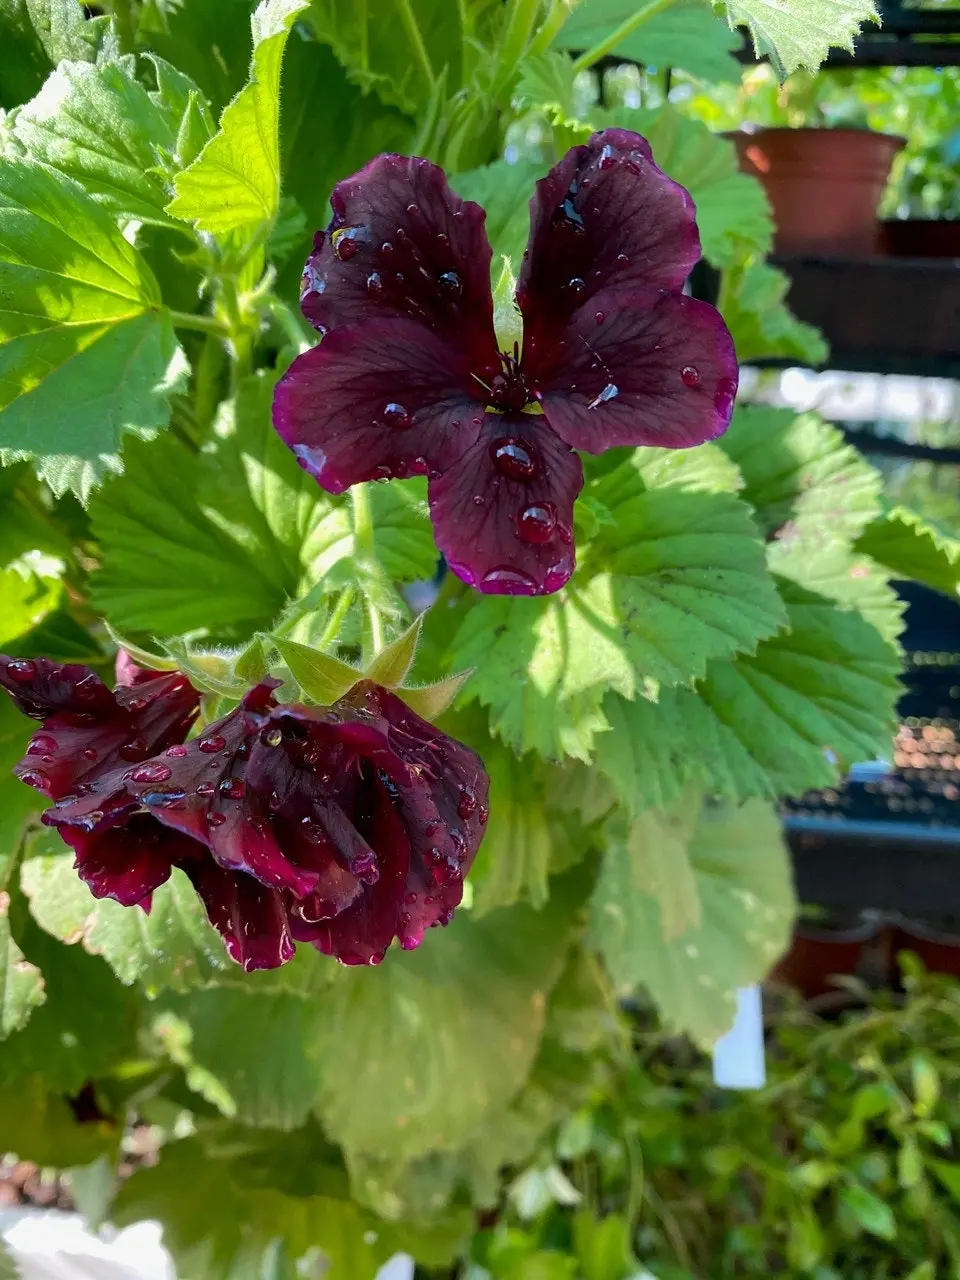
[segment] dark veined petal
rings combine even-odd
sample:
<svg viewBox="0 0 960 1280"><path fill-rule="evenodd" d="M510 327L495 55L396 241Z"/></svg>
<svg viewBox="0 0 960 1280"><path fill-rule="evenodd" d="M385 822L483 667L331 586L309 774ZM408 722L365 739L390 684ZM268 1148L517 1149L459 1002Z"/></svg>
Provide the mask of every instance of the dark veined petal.
<svg viewBox="0 0 960 1280"><path fill-rule="evenodd" d="M485 593L532 595L555 592L566 583L574 569L573 503L584 482L579 458L553 433L543 416L528 414L487 414L478 440L450 469L430 483L430 507L437 543L454 574Z"/></svg>
<svg viewBox="0 0 960 1280"><path fill-rule="evenodd" d="M110 897L125 906L140 904L168 879L173 866L188 859L208 855L202 847L181 834L163 827L148 814L134 813L115 823L102 823L90 831L66 824L59 826L60 835L75 851L78 874L96 898Z"/></svg>
<svg viewBox="0 0 960 1280"><path fill-rule="evenodd" d="M518 280L517 297L524 319L525 339L545 336L563 326L572 312L602 291L649 289L679 291L701 254L693 202L685 189L666 176L655 164L648 142L638 134L617 128L596 133L585 145L574 147L538 184L531 205L531 234Z"/></svg>
<svg viewBox="0 0 960 1280"><path fill-rule="evenodd" d="M44 723L28 744L26 755L14 771L18 778L56 800L71 793L81 784L88 786L123 762L139 761L185 738L199 709L199 695L181 673L155 674L135 685L110 691L91 669L70 664L62 665L40 658L29 660L0 659L0 680L20 707Z"/></svg>
<svg viewBox="0 0 960 1280"><path fill-rule="evenodd" d="M477 367L497 366L490 278L491 249L484 229L485 213L478 205L460 199L450 188L442 170L426 160L389 154L378 156L356 174L336 184L330 201L335 215L326 233L318 233L316 248L305 268L301 305L306 318L322 332L379 318L405 317L442 335Z"/></svg>
<svg viewBox="0 0 960 1280"><path fill-rule="evenodd" d="M572 447L597 454L616 446L691 447L720 436L729 425L738 383L738 369L733 342L719 313L711 305L682 295L639 291L628 295L619 290L598 297L574 315L558 341L530 350L531 362L538 370L536 388L549 426Z"/></svg>
<svg viewBox="0 0 960 1280"><path fill-rule="evenodd" d="M329 492L339 493L355 483L372 479L407 476L443 470L467 448L477 434L484 410L467 362L447 341L409 320L393 319L335 330L318 346L298 357L278 384L273 403L273 422L281 438L292 448L299 461Z"/></svg>
<svg viewBox="0 0 960 1280"><path fill-rule="evenodd" d="M265 886L251 876L226 871L209 858L185 863L184 869L205 906L209 920L224 939L228 954L247 971L278 968L292 958L295 948L287 922L284 898L278 890Z"/></svg>

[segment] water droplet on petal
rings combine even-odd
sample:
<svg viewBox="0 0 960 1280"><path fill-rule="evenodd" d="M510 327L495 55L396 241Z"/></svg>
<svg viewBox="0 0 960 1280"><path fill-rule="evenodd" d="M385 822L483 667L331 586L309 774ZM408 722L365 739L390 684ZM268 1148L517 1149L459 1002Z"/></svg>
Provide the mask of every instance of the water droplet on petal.
<svg viewBox="0 0 960 1280"><path fill-rule="evenodd" d="M326 836L324 830L321 825L308 818L304 818L301 822L300 826L300 830L303 837L309 843L318 845L326 842Z"/></svg>
<svg viewBox="0 0 960 1280"><path fill-rule="evenodd" d="M582 277L576 276L570 278L567 283L567 288L576 299L582 298L586 290L586 284Z"/></svg>
<svg viewBox="0 0 960 1280"><path fill-rule="evenodd" d="M397 402L390 402L385 407L382 415L385 425L398 429L404 429L411 425L410 415L405 407Z"/></svg>
<svg viewBox="0 0 960 1280"><path fill-rule="evenodd" d="M508 478L524 481L531 479L539 469L536 452L526 441L519 437L501 437L491 444L491 456L498 470Z"/></svg>
<svg viewBox="0 0 960 1280"><path fill-rule="evenodd" d="M166 808L185 799L185 791L178 789L169 789L145 793L141 797L142 802L148 806Z"/></svg>
<svg viewBox="0 0 960 1280"><path fill-rule="evenodd" d="M485 505L485 499L482 495L474 495L472 500L474 505L478 507L481 507Z"/></svg>
<svg viewBox="0 0 960 1280"><path fill-rule="evenodd" d="M478 799L476 793L473 788L466 786L461 789L460 798L458 804L458 814L460 818L466 820L470 818L476 810L478 805Z"/></svg>
<svg viewBox="0 0 960 1280"><path fill-rule="evenodd" d="M148 752L147 744L143 738L136 737L119 746L118 753L122 759L133 762L142 759Z"/></svg>
<svg viewBox="0 0 960 1280"><path fill-rule="evenodd" d="M83 749L80 754L83 759L91 762L96 760L98 754L96 750L88 747Z"/></svg>
<svg viewBox="0 0 960 1280"><path fill-rule="evenodd" d="M49 753L55 752L57 747L57 742L51 735L43 733L38 733L31 739L27 749L27 755L43 755Z"/></svg>
<svg viewBox="0 0 960 1280"><path fill-rule="evenodd" d="M200 739L198 745L200 751L206 754L212 754L223 750L226 745L225 739L219 735L214 735L209 737Z"/></svg>
<svg viewBox="0 0 960 1280"><path fill-rule="evenodd" d="M684 385L689 388L695 388L701 383L701 376L700 371L694 366L690 365L683 368L681 374L681 379Z"/></svg>
<svg viewBox="0 0 960 1280"><path fill-rule="evenodd" d="M508 594L531 594L536 593L537 587L536 581L528 574L522 571L503 566L490 571L482 578L481 587L485 586L495 588L499 593Z"/></svg>
<svg viewBox="0 0 960 1280"><path fill-rule="evenodd" d="M334 231L331 237L331 242L334 253L340 261L346 262L353 258L360 250L364 235L363 229L359 227L343 227Z"/></svg>
<svg viewBox="0 0 960 1280"><path fill-rule="evenodd" d="M588 406L589 411L596 408L601 404L608 402L616 398L619 394L619 389L616 384L611 383L607 383L600 393L594 399Z"/></svg>
<svg viewBox="0 0 960 1280"><path fill-rule="evenodd" d="M617 153L611 145L607 144L602 149L600 155L600 169L606 171L616 166Z"/></svg>
<svg viewBox="0 0 960 1280"><path fill-rule="evenodd" d="M50 779L43 771L34 769L26 769L16 774L20 781L29 786L42 791L50 785Z"/></svg>
<svg viewBox="0 0 960 1280"><path fill-rule="evenodd" d="M618 265L625 266L630 265L630 259L628 255L622 253L618 255L616 261Z"/></svg>
<svg viewBox="0 0 960 1280"><path fill-rule="evenodd" d="M549 541L553 536L557 519L557 510L554 504L547 502L528 505L520 512L517 518L518 531L521 538L531 544L540 545Z"/></svg>
<svg viewBox="0 0 960 1280"><path fill-rule="evenodd" d="M418 901L418 896L415 892L411 892L406 894L404 900L407 905L413 905Z"/></svg>
<svg viewBox="0 0 960 1280"><path fill-rule="evenodd" d="M478 814L478 820L481 826L486 826L489 816L489 810L485 807L481 807Z"/></svg>
<svg viewBox="0 0 960 1280"><path fill-rule="evenodd" d="M601 311L597 311L595 314L595 322L598 326L604 324L606 317L605 313Z"/></svg>
<svg viewBox="0 0 960 1280"><path fill-rule="evenodd" d="M460 296L462 292L462 283L460 277L456 271L447 271L440 274L438 278L438 284L443 295L450 299L452 299Z"/></svg>
<svg viewBox="0 0 960 1280"><path fill-rule="evenodd" d="M737 390L737 385L732 379L724 378L718 384L714 399L714 406L719 416L728 419L732 413Z"/></svg>
<svg viewBox="0 0 960 1280"><path fill-rule="evenodd" d="M388 259L396 253L395 248L391 241L384 241L381 246L380 254Z"/></svg>
<svg viewBox="0 0 960 1280"><path fill-rule="evenodd" d="M204 798L208 798L214 794L216 789L214 783L207 781L199 784L196 788L196 795Z"/></svg>
<svg viewBox="0 0 960 1280"><path fill-rule="evenodd" d="M219 785L219 789L222 795L228 798L235 799L241 799L245 793L245 785L242 780L235 778L224 778Z"/></svg>
<svg viewBox="0 0 960 1280"><path fill-rule="evenodd" d="M209 826L217 827L223 824L226 820L226 814L215 812L211 812L206 815L206 820Z"/></svg>
<svg viewBox="0 0 960 1280"><path fill-rule="evenodd" d="M10 678L19 683L27 683L33 680L37 673L37 666L35 662L28 660L15 660L8 663L6 671Z"/></svg>
<svg viewBox="0 0 960 1280"><path fill-rule="evenodd" d="M171 746L165 751L165 755L172 758L182 758L188 755L188 748L182 744L176 744Z"/></svg>
<svg viewBox="0 0 960 1280"><path fill-rule="evenodd" d="M170 767L158 761L153 761L142 765L130 771L126 776L129 780L139 783L158 783L166 781L172 776Z"/></svg>
<svg viewBox="0 0 960 1280"><path fill-rule="evenodd" d="M378 294L382 292L383 285L381 275L377 272L373 272L367 277L366 285L367 291L372 294Z"/></svg>
<svg viewBox="0 0 960 1280"><path fill-rule="evenodd" d="M421 214L421 210L418 204L414 203L411 203L406 206L406 211L408 215L414 218L418 218Z"/></svg>

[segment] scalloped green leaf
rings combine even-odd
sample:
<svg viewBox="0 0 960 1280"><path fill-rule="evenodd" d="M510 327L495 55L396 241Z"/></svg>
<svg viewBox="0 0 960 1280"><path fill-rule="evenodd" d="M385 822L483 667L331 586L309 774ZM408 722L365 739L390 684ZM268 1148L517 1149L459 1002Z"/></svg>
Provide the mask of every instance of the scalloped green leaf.
<svg viewBox="0 0 960 1280"><path fill-rule="evenodd" d="M40 969L28 961L12 936L9 920L10 895L0 890L0 1041L23 1027L29 1019L34 1009L46 999L43 978Z"/></svg>
<svg viewBox="0 0 960 1280"><path fill-rule="evenodd" d="M774 806L755 799L739 808L708 803L701 808L694 793L669 810L652 810L637 817L629 827L618 821L613 827L602 870L591 901L591 939L601 952L616 985L627 991L644 984L657 1003L664 1024L711 1044L731 1026L737 988L762 980L788 942L795 913L791 869Z"/></svg>
<svg viewBox="0 0 960 1280"><path fill-rule="evenodd" d="M188 367L154 277L142 256L124 239L107 212L70 179L30 160L6 161L0 166L0 293L5 301L0 316L0 458L5 462L31 457L39 474L59 496L69 488L84 501L108 472L122 471L121 448L126 437L152 438L169 420L171 395L184 387Z"/></svg>
<svg viewBox="0 0 960 1280"><path fill-rule="evenodd" d="M816 70L826 59L832 47L852 49L854 38L865 23L880 21L872 0L723 0L731 28L743 24L749 29L758 56L768 56L782 79L800 67Z"/></svg>
<svg viewBox="0 0 960 1280"><path fill-rule="evenodd" d="M897 578L915 580L952 596L960 592L960 540L908 507L897 505L882 513L863 530L856 544L856 550L871 557Z"/></svg>

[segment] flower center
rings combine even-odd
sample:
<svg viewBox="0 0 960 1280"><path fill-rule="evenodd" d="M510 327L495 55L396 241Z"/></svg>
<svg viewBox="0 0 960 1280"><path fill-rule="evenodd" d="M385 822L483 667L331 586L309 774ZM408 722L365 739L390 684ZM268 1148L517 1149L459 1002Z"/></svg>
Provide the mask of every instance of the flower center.
<svg viewBox="0 0 960 1280"><path fill-rule="evenodd" d="M531 398L527 382L520 368L519 349L515 344L513 355L500 352L501 372L493 377L489 389L489 403L493 408L502 412L520 411L528 404Z"/></svg>

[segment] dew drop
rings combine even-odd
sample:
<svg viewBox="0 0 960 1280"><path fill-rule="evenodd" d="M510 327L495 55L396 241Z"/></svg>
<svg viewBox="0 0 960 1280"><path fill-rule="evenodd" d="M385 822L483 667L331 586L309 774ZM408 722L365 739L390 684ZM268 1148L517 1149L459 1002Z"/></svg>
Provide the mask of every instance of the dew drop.
<svg viewBox="0 0 960 1280"><path fill-rule="evenodd" d="M211 812L206 815L207 824L213 827L217 827L223 824L226 820L226 814L215 812Z"/></svg>
<svg viewBox="0 0 960 1280"><path fill-rule="evenodd" d="M605 321L606 317L605 313L601 311L597 311L594 318L597 325L602 325Z"/></svg>
<svg viewBox="0 0 960 1280"><path fill-rule="evenodd" d="M200 739L198 745L200 751L206 754L212 754L223 750L226 745L225 739L219 735L214 735L209 737Z"/></svg>
<svg viewBox="0 0 960 1280"><path fill-rule="evenodd" d="M615 167L617 156L615 149L611 145L607 144L601 149L599 165L600 169L605 171Z"/></svg>
<svg viewBox="0 0 960 1280"><path fill-rule="evenodd" d="M273 727L264 731L261 736L261 741L266 745L270 747L276 747L281 744L283 737L282 730L278 727Z"/></svg>
<svg viewBox="0 0 960 1280"><path fill-rule="evenodd" d="M363 236L363 229L358 227L342 227L333 232L331 242L334 253L340 261L346 262L353 258L360 250Z"/></svg>
<svg viewBox="0 0 960 1280"><path fill-rule="evenodd" d="M732 379L724 378L718 384L714 399L714 406L718 414L724 418L729 418L733 410L737 389L737 385Z"/></svg>
<svg viewBox="0 0 960 1280"><path fill-rule="evenodd" d="M476 810L478 806L478 799L474 790L469 787L462 787L457 811L460 818L466 820L470 818Z"/></svg>
<svg viewBox="0 0 960 1280"><path fill-rule="evenodd" d="M95 697L99 686L99 682L96 676L92 674L83 678L74 688L74 696L82 701L89 701ZM147 704L149 699L143 698L130 700L128 707L132 710L142 710Z"/></svg>
<svg viewBox="0 0 960 1280"><path fill-rule="evenodd" d="M368 292L375 295L382 292L383 285L381 275L377 272L373 272L367 277L366 286Z"/></svg>
<svg viewBox="0 0 960 1280"><path fill-rule="evenodd" d="M144 793L141 798L143 803L151 807L169 807L185 799L185 791L178 789L170 789Z"/></svg>
<svg viewBox="0 0 960 1280"><path fill-rule="evenodd" d="M169 747L165 752L165 756L172 758L182 758L188 755L188 748L182 744L176 744Z"/></svg>
<svg viewBox="0 0 960 1280"><path fill-rule="evenodd" d="M219 785L219 789L222 795L228 798L235 799L239 799L243 797L245 793L245 785L242 780L235 778L224 778Z"/></svg>
<svg viewBox="0 0 960 1280"><path fill-rule="evenodd" d="M485 504L485 499L482 495L474 495L472 500L474 505L478 507L483 507Z"/></svg>
<svg viewBox="0 0 960 1280"><path fill-rule="evenodd" d="M19 780L28 786L42 791L50 785L50 779L43 771L36 769L27 769L17 774Z"/></svg>
<svg viewBox="0 0 960 1280"><path fill-rule="evenodd" d="M316 845L325 843L325 832L321 825L308 818L304 818L300 825L300 830L303 837L308 843Z"/></svg>
<svg viewBox="0 0 960 1280"><path fill-rule="evenodd" d="M148 752L147 744L143 738L136 737L119 746L118 753L122 759L132 762L142 759Z"/></svg>
<svg viewBox="0 0 960 1280"><path fill-rule="evenodd" d="M404 429L411 425L410 415L405 407L397 402L390 402L384 408L382 417L385 424L396 429Z"/></svg>
<svg viewBox="0 0 960 1280"><path fill-rule="evenodd" d="M389 241L384 241L381 246L380 254L389 259L396 252L393 244Z"/></svg>
<svg viewBox="0 0 960 1280"><path fill-rule="evenodd" d="M406 893L404 901L408 905L415 905L418 899L418 895L414 892Z"/></svg>
<svg viewBox="0 0 960 1280"><path fill-rule="evenodd" d="M478 814L478 820L481 826L486 826L489 816L489 810L485 807L481 807Z"/></svg>
<svg viewBox="0 0 960 1280"><path fill-rule="evenodd" d="M483 576L481 586L491 588L502 594L535 594L537 589L536 581L527 573L504 566L493 569Z"/></svg>
<svg viewBox="0 0 960 1280"><path fill-rule="evenodd" d="M388 466L381 464L376 467L374 475L374 479L383 481L391 479L393 476L393 470Z"/></svg>
<svg viewBox="0 0 960 1280"><path fill-rule="evenodd" d="M587 407L591 410L596 408L601 404L606 403L616 398L619 394L619 389L616 384L611 383L607 383L600 393L594 399Z"/></svg>
<svg viewBox="0 0 960 1280"><path fill-rule="evenodd" d="M681 375L681 379L684 385L689 388L695 388L701 383L701 375L699 370L695 366L689 365L682 369Z"/></svg>
<svg viewBox="0 0 960 1280"><path fill-rule="evenodd" d="M574 297L578 299L583 297L586 290L586 284L582 277L576 276L570 278L567 283L567 288Z"/></svg>
<svg viewBox="0 0 960 1280"><path fill-rule="evenodd" d="M48 753L55 752L57 747L57 742L50 734L38 733L31 739L27 749L27 755L44 755Z"/></svg>
<svg viewBox="0 0 960 1280"><path fill-rule="evenodd" d="M529 505L520 512L517 518L518 531L522 540L535 545L541 545L549 541L553 536L557 520L557 510L554 504L546 502Z"/></svg>
<svg viewBox="0 0 960 1280"><path fill-rule="evenodd" d="M204 798L208 798L214 794L216 789L214 783L207 781L199 784L196 788L196 795Z"/></svg>
<svg viewBox="0 0 960 1280"><path fill-rule="evenodd" d="M414 218L418 218L421 214L421 210L418 204L414 203L411 203L406 206L406 211L408 215Z"/></svg>
<svg viewBox="0 0 960 1280"><path fill-rule="evenodd" d="M158 761L144 764L131 771L128 776L129 780L139 783L161 783L167 781L171 776L171 768Z"/></svg>
<svg viewBox="0 0 960 1280"><path fill-rule="evenodd" d="M628 255L621 253L617 255L616 261L618 265L625 266L630 265L630 259Z"/></svg>
<svg viewBox="0 0 960 1280"><path fill-rule="evenodd" d="M18 683L27 683L33 680L37 674L37 664L29 659L9 661L6 671L10 678Z"/></svg>
<svg viewBox="0 0 960 1280"><path fill-rule="evenodd" d="M417 949L420 945L422 941L422 936L408 935L400 938L400 946L403 951L411 951Z"/></svg>
<svg viewBox="0 0 960 1280"><path fill-rule="evenodd" d="M447 271L440 274L438 278L438 284L443 295L450 299L452 299L460 296L462 292L462 283L460 277L456 271Z"/></svg>
<svg viewBox="0 0 960 1280"><path fill-rule="evenodd" d="M508 478L524 481L531 479L539 469L536 453L532 446L520 437L501 437L491 444L491 456L498 470Z"/></svg>
<svg viewBox="0 0 960 1280"><path fill-rule="evenodd" d="M88 747L83 749L80 754L83 759L91 762L96 760L98 755L96 750Z"/></svg>

